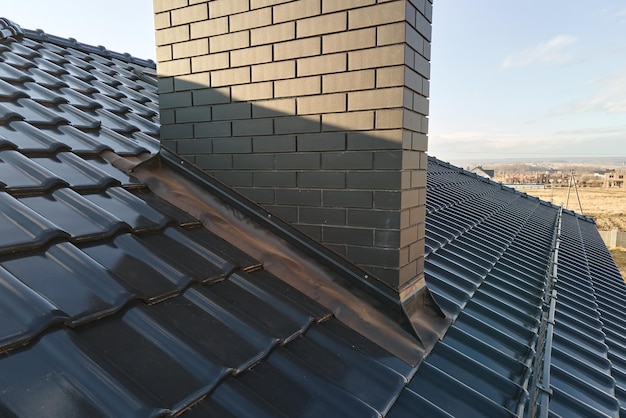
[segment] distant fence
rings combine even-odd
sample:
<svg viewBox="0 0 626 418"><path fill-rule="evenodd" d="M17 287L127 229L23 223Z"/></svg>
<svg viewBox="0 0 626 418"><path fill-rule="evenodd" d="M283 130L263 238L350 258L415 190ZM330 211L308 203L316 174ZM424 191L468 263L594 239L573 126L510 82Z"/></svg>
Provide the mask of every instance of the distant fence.
<svg viewBox="0 0 626 418"><path fill-rule="evenodd" d="M626 232L622 232L616 229L608 231L599 231L602 238L608 248L619 247L626 247Z"/></svg>
<svg viewBox="0 0 626 418"><path fill-rule="evenodd" d="M504 184L505 186L513 188L517 190L538 189L546 189L546 185L544 184L527 183L525 184Z"/></svg>

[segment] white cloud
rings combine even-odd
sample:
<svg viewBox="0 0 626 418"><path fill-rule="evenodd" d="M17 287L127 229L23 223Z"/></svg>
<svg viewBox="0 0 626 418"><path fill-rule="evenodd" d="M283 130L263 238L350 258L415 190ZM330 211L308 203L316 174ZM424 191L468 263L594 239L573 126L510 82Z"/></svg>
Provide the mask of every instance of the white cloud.
<svg viewBox="0 0 626 418"><path fill-rule="evenodd" d="M584 99L568 103L560 109L557 110L556 114L576 114L592 112L613 113L626 113L626 68L623 68L618 71L604 76L591 82L595 87L595 92L591 96Z"/></svg>
<svg viewBox="0 0 626 418"><path fill-rule="evenodd" d="M578 41L576 37L568 35L558 35L548 40L542 42L535 46L507 56L501 64L501 69L506 69L518 67L523 67L538 63L543 64L562 64L572 59L573 55L568 47Z"/></svg>

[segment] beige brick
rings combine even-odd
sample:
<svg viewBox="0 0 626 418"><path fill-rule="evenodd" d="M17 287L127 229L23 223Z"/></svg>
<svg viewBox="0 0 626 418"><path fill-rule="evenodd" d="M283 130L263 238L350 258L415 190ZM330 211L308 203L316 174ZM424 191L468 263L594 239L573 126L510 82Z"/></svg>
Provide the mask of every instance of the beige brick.
<svg viewBox="0 0 626 418"><path fill-rule="evenodd" d="M297 98L297 114L303 115L306 114L331 113L338 112L346 112L346 94L332 94L328 95L310 96Z"/></svg>
<svg viewBox="0 0 626 418"><path fill-rule="evenodd" d="M157 68L157 73L161 76L176 76L190 73L190 59L180 59L176 60L158 63Z"/></svg>
<svg viewBox="0 0 626 418"><path fill-rule="evenodd" d="M406 55L407 50L410 50L403 44L388 46L349 52L349 63L348 70L354 70L390 66L404 64L410 65L413 56L410 54Z"/></svg>
<svg viewBox="0 0 626 418"><path fill-rule="evenodd" d="M397 108L395 109L385 109L376 111L376 129L387 129L402 128L403 124L403 112L402 108Z"/></svg>
<svg viewBox="0 0 626 418"><path fill-rule="evenodd" d="M296 98L289 98L287 99L282 99L264 100L255 102L253 108L253 118L262 117L269 117L284 116L295 115L296 111Z"/></svg>
<svg viewBox="0 0 626 418"><path fill-rule="evenodd" d="M215 87L232 85L250 83L250 67L241 67L243 68L229 69L225 70L213 71L211 75L211 86Z"/></svg>
<svg viewBox="0 0 626 418"><path fill-rule="evenodd" d="M295 39L295 22L289 22L285 23L279 24L261 28L251 29L251 44L254 45L269 44L277 42Z"/></svg>
<svg viewBox="0 0 626 418"><path fill-rule="evenodd" d="M403 86L405 82L405 75L404 66L394 66L396 67L391 67L376 69L376 87L380 88L383 87L388 87Z"/></svg>
<svg viewBox="0 0 626 418"><path fill-rule="evenodd" d="M374 28L361 29L363 30L350 31L331 35L323 36L322 41L323 47L322 52L325 54L336 52L354 50L366 48L370 48L376 46L376 29Z"/></svg>
<svg viewBox="0 0 626 418"><path fill-rule="evenodd" d="M233 102L236 101L248 101L255 100L268 99L273 97L273 82L263 82L261 83L256 83L233 86L231 89L232 98Z"/></svg>
<svg viewBox="0 0 626 418"><path fill-rule="evenodd" d="M171 45L167 45L165 46L160 46L156 48L156 56L157 62L160 62L172 60L172 47Z"/></svg>
<svg viewBox="0 0 626 418"><path fill-rule="evenodd" d="M262 46L254 47L236 50L230 52L231 62L231 66L234 67L256 64L271 62L272 60L272 45L264 45Z"/></svg>
<svg viewBox="0 0 626 418"><path fill-rule="evenodd" d="M353 29L365 27L378 26L389 23L399 22L405 20L406 13L405 9L406 5L406 1L402 0L359 9L351 10L348 13L349 29Z"/></svg>
<svg viewBox="0 0 626 418"><path fill-rule="evenodd" d="M154 0L153 3L154 12L157 13L175 9L187 6L187 0Z"/></svg>
<svg viewBox="0 0 626 418"><path fill-rule="evenodd" d="M405 42L406 38L406 28L407 24L404 22L397 23L381 26L377 28L377 45L380 46L395 44Z"/></svg>
<svg viewBox="0 0 626 418"><path fill-rule="evenodd" d="M399 107L403 107L403 87L397 87L395 88L379 89L354 92L350 92L348 95L348 110L354 110L377 109Z"/></svg>
<svg viewBox="0 0 626 418"><path fill-rule="evenodd" d="M331 54L317 57L303 58L297 60L297 67L298 77L319 74L323 74L346 71L347 65L347 55L343 52L338 54Z"/></svg>
<svg viewBox="0 0 626 418"><path fill-rule="evenodd" d="M182 75L177 77L174 81L175 86L177 91L188 90L192 90L209 87L210 83L210 72L203 72L201 73L197 73Z"/></svg>
<svg viewBox="0 0 626 418"><path fill-rule="evenodd" d="M345 10L352 9L359 7L376 4L376 0L353 0L349 1L341 0L322 0L322 13L328 13Z"/></svg>
<svg viewBox="0 0 626 418"><path fill-rule="evenodd" d="M273 22L278 23L300 19L321 14L320 0L298 0L273 7Z"/></svg>
<svg viewBox="0 0 626 418"><path fill-rule="evenodd" d="M403 128L416 132L421 132L422 128L422 123L426 118L419 114L413 111L407 109L403 109L404 114L403 117Z"/></svg>
<svg viewBox="0 0 626 418"><path fill-rule="evenodd" d="M158 13L154 15L154 21L155 29L157 30L169 27L171 26L170 16L170 12L165 12L161 13Z"/></svg>
<svg viewBox="0 0 626 418"><path fill-rule="evenodd" d="M278 43L274 45L274 60L281 60L311 56L320 55L321 53L321 37L313 37L304 39L292 41Z"/></svg>
<svg viewBox="0 0 626 418"><path fill-rule="evenodd" d="M209 3L207 2L212 0L187 0L189 1L189 5L192 5L202 3Z"/></svg>
<svg viewBox="0 0 626 418"><path fill-rule="evenodd" d="M343 31L347 30L347 13L345 12L319 16L300 20L297 27L297 37L300 38Z"/></svg>
<svg viewBox="0 0 626 418"><path fill-rule="evenodd" d="M295 61L284 61L258 65L252 66L252 80L253 82L294 78L296 69L295 66Z"/></svg>
<svg viewBox="0 0 626 418"><path fill-rule="evenodd" d="M322 81L322 91L325 93L371 89L375 88L375 70L363 70L361 71L356 71L341 73L326 75L323 76Z"/></svg>
<svg viewBox="0 0 626 418"><path fill-rule="evenodd" d="M176 26L184 24L208 19L208 8L206 2L205 4L201 4L171 11L171 17L172 25Z"/></svg>
<svg viewBox="0 0 626 418"><path fill-rule="evenodd" d="M272 13L271 8L266 8L238 14L229 16L230 22L230 31L233 32L270 25L272 24Z"/></svg>
<svg viewBox="0 0 626 418"><path fill-rule="evenodd" d="M249 10L249 0L215 0L209 3L209 14L212 19L218 17L225 16L237 13L245 12Z"/></svg>
<svg viewBox="0 0 626 418"><path fill-rule="evenodd" d="M185 25L186 26L181 26L163 29L156 31L155 36L156 45L159 46L181 42L186 41L190 39L189 31L189 27Z"/></svg>
<svg viewBox="0 0 626 418"><path fill-rule="evenodd" d="M250 46L250 37L248 31L241 31L243 32L238 32L215 36L209 39L209 44L211 53L226 51L237 49L245 48Z"/></svg>
<svg viewBox="0 0 626 418"><path fill-rule="evenodd" d="M321 76L312 76L314 77L309 77L286 80L274 81L274 90L275 97L287 97L317 94L321 94Z"/></svg>
<svg viewBox="0 0 626 418"><path fill-rule="evenodd" d="M429 102L428 98L419 94L414 93L413 96L413 104L412 109L417 112L424 115L428 115L429 113Z"/></svg>
<svg viewBox="0 0 626 418"><path fill-rule="evenodd" d="M402 154L402 170L415 170L419 169L420 156L420 152L405 150ZM417 206L417 201L416 204Z"/></svg>
<svg viewBox="0 0 626 418"><path fill-rule="evenodd" d="M374 111L367 111L365 112L356 112L336 113L326 114L322 115L322 130L325 131L354 130L368 130L374 128Z"/></svg>
<svg viewBox="0 0 626 418"><path fill-rule="evenodd" d="M294 0L250 0L252 10L265 7L286 3Z"/></svg>
<svg viewBox="0 0 626 418"><path fill-rule="evenodd" d="M204 38L205 39L200 39L191 41L174 44L172 45L173 57L175 59L208 54L209 48L208 39Z"/></svg>
<svg viewBox="0 0 626 418"><path fill-rule="evenodd" d="M222 17L224 18L213 19L200 22L192 23L190 26L191 38L194 39L214 36L228 33L229 29L228 22L228 17Z"/></svg>
<svg viewBox="0 0 626 418"><path fill-rule="evenodd" d="M193 72L210 71L212 70L225 69L229 67L229 54L226 52L223 53L206 55L192 58L192 68Z"/></svg>
<svg viewBox="0 0 626 418"><path fill-rule="evenodd" d="M414 150L423 151L427 151L428 141L428 136L422 133L413 133L412 136L412 143L411 148Z"/></svg>

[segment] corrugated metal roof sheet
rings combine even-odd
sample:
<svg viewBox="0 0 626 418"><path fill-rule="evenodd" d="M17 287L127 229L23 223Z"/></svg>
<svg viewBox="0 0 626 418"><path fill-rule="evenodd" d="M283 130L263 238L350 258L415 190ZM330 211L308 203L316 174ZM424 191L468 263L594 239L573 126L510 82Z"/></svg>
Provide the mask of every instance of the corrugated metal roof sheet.
<svg viewBox="0 0 626 418"><path fill-rule="evenodd" d="M123 166L145 160L158 150L157 97L153 63L38 32L25 31L1 19L0 82L0 362L0 417L158 416L415 416L526 416L533 408L541 359L548 359L549 382L541 381L552 394L548 407L551 416L618 416L626 402L626 327L621 316L626 302L626 287L591 220L559 208L431 158L429 162L426 231L426 280L432 294L453 323L423 361L424 348L417 340L403 339L403 353L412 352L416 361L408 362L358 332L350 321L340 321L333 311L292 285L305 277L285 280L267 271L261 261L202 226L201 222L163 199ZM377 321L368 325L384 336L402 333ZM557 296L553 322L548 308L553 278ZM556 255L557 276L552 275Z"/></svg>

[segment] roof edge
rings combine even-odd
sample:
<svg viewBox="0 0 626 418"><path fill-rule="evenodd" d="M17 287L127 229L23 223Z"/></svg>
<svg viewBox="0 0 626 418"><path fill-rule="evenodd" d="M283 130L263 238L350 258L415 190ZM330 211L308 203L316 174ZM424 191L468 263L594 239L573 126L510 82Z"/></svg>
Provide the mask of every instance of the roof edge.
<svg viewBox="0 0 626 418"><path fill-rule="evenodd" d="M21 27L14 22L6 18L0 18L0 42L10 38L16 37L20 37L24 35L24 32Z"/></svg>
<svg viewBox="0 0 626 418"><path fill-rule="evenodd" d="M70 47L86 53L94 53L109 58L114 58L126 62L156 69L156 63L150 59L143 59L135 57L128 53L123 53L112 51L101 45L95 46L79 42L74 38L65 38L49 34L40 29L35 30L23 29L24 37L40 41L49 42L62 47Z"/></svg>
<svg viewBox="0 0 626 418"><path fill-rule="evenodd" d="M97 54L109 58L114 58L129 63L135 64L154 69L156 69L156 63L150 59L143 59L135 57L128 53L121 53L112 51L101 45L95 46L79 42L74 38L65 38L49 34L40 29L34 30L21 28L18 24L6 18L0 18L0 42L13 38L20 38L22 37L39 41L49 42L58 46L74 48L82 52Z"/></svg>

